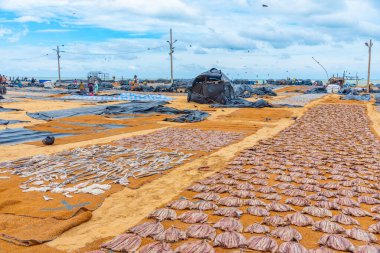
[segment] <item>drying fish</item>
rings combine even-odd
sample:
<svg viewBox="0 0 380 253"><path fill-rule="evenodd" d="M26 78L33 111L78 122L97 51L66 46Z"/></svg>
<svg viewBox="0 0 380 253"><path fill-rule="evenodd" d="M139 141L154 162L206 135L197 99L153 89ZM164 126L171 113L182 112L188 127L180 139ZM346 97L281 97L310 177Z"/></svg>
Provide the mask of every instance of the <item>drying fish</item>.
<svg viewBox="0 0 380 253"><path fill-rule="evenodd" d="M196 199L200 199L210 201L216 201L220 199L220 196L217 194L213 192L209 192L205 193L200 193L194 196L193 198Z"/></svg>
<svg viewBox="0 0 380 253"><path fill-rule="evenodd" d="M287 227L281 227L277 228L271 232L271 235L281 239L283 241L301 241L302 239L302 235L295 229L289 226L285 226Z"/></svg>
<svg viewBox="0 0 380 253"><path fill-rule="evenodd" d="M128 233L118 236L109 242L106 243L101 245L101 248L103 248L115 251L130 252L130 253L134 252L140 247L141 243L141 237L137 235Z"/></svg>
<svg viewBox="0 0 380 253"><path fill-rule="evenodd" d="M266 203L260 200L256 199L248 199L244 201L244 204L250 206L264 206L265 208L266 204Z"/></svg>
<svg viewBox="0 0 380 253"><path fill-rule="evenodd" d="M348 197L340 197L342 198L338 198L334 200L337 204L350 207L357 207L361 206L355 201Z"/></svg>
<svg viewBox="0 0 380 253"><path fill-rule="evenodd" d="M188 211L178 216L178 219L186 223L203 223L207 221L208 217L208 215L200 211Z"/></svg>
<svg viewBox="0 0 380 253"><path fill-rule="evenodd" d="M334 252L326 247L321 247L317 249L311 249L310 248L309 253L334 253Z"/></svg>
<svg viewBox="0 0 380 253"><path fill-rule="evenodd" d="M371 212L378 213L380 213L380 206L376 206L371 208Z"/></svg>
<svg viewBox="0 0 380 253"><path fill-rule="evenodd" d="M353 191L360 193L362 193L375 194L376 192L376 191L367 187L363 186L355 186L353 189Z"/></svg>
<svg viewBox="0 0 380 253"><path fill-rule="evenodd" d="M247 247L250 249L260 251L271 252L275 253L278 247L277 243L274 239L267 235L263 235L265 236L252 236L247 242Z"/></svg>
<svg viewBox="0 0 380 253"><path fill-rule="evenodd" d="M358 197L358 199L359 203L362 203L370 205L380 204L380 200L377 199L372 197L366 196L362 196Z"/></svg>
<svg viewBox="0 0 380 253"><path fill-rule="evenodd" d="M266 194L272 193L276 193L276 191L273 187L269 186L263 186L261 187L260 187L255 191Z"/></svg>
<svg viewBox="0 0 380 253"><path fill-rule="evenodd" d="M310 206L311 202L308 199L299 197L291 197L293 198L289 198L284 202L287 204L291 204L297 206L305 207L306 206Z"/></svg>
<svg viewBox="0 0 380 253"><path fill-rule="evenodd" d="M139 250L139 253L173 253L175 252L171 249L170 244L163 242L153 242L155 243L151 243L143 247Z"/></svg>
<svg viewBox="0 0 380 253"><path fill-rule="evenodd" d="M263 224L269 225L275 227L281 226L285 226L289 224L289 221L288 221L282 217L278 215L274 215L276 216L265 217L263 221Z"/></svg>
<svg viewBox="0 0 380 253"><path fill-rule="evenodd" d="M371 242L376 242L377 240L376 236L374 234L370 233L367 232L359 228L355 227L354 228L347 230L346 233L350 238L355 239L360 241Z"/></svg>
<svg viewBox="0 0 380 253"><path fill-rule="evenodd" d="M336 223L332 222L328 220L323 220L315 222L312 228L313 230L318 231L319 231L331 234L336 234L345 233L345 229L343 227Z"/></svg>
<svg viewBox="0 0 380 253"><path fill-rule="evenodd" d="M380 248L376 247L372 245L361 245L363 246L358 246L356 250L355 249L355 253L376 253L380 252Z"/></svg>
<svg viewBox="0 0 380 253"><path fill-rule="evenodd" d="M168 204L168 207L170 207L174 209L179 210L192 209L194 204L194 203L186 199L178 199L180 200L175 200Z"/></svg>
<svg viewBox="0 0 380 253"><path fill-rule="evenodd" d="M328 201L328 198L324 196L316 194L311 194L313 195L308 195L306 198L310 200L317 201Z"/></svg>
<svg viewBox="0 0 380 253"><path fill-rule="evenodd" d="M268 228L267 226L256 223L251 225L250 225L244 229L244 232L250 233L265 234L270 232L269 226Z"/></svg>
<svg viewBox="0 0 380 253"><path fill-rule="evenodd" d="M231 189L231 187L227 185L213 185L215 186L211 186L209 189L209 190L214 192L217 193L222 193L229 192Z"/></svg>
<svg viewBox="0 0 380 253"><path fill-rule="evenodd" d="M252 183L254 185L258 185L267 186L268 184L267 180L263 179L261 179L255 178L251 180L250 183Z"/></svg>
<svg viewBox="0 0 380 253"><path fill-rule="evenodd" d="M291 241L287 242L285 242L280 245L278 249L278 253L309 253L309 251L303 246L297 242Z"/></svg>
<svg viewBox="0 0 380 253"><path fill-rule="evenodd" d="M195 184L187 188L187 190L197 192L207 192L211 189L206 185L200 184Z"/></svg>
<svg viewBox="0 0 380 253"><path fill-rule="evenodd" d="M314 204L315 206L331 210L340 210L340 206L335 202L325 201L320 201Z"/></svg>
<svg viewBox="0 0 380 253"><path fill-rule="evenodd" d="M212 227L210 225L204 224L194 224L190 226L189 226L186 233L187 233L188 238L189 237L201 239L205 239L214 240L214 239L216 235L216 230Z"/></svg>
<svg viewBox="0 0 380 253"><path fill-rule="evenodd" d="M243 226L239 220L233 218L227 217L223 217L225 218L221 218L217 223L215 223L213 227L216 228L226 231L232 231L241 232L243 228Z"/></svg>
<svg viewBox="0 0 380 253"><path fill-rule="evenodd" d="M320 238L319 243L320 245L329 247L330 248L337 250L344 251L354 252L355 248L353 244L347 239L341 236L342 235L331 234L327 234L329 235L324 235Z"/></svg>
<svg viewBox="0 0 380 253"><path fill-rule="evenodd" d="M267 205L267 208L269 211L284 212L292 211L295 210L291 207L285 204L282 204L277 202L273 202L273 203Z"/></svg>
<svg viewBox="0 0 380 253"><path fill-rule="evenodd" d="M262 198L269 200L274 200L276 201L281 200L282 197L280 195L276 194L263 194L259 197Z"/></svg>
<svg viewBox="0 0 380 253"><path fill-rule="evenodd" d="M339 190L337 193L340 195L348 197L355 197L359 195L360 194L356 193L353 191L346 189L341 189L343 190Z"/></svg>
<svg viewBox="0 0 380 253"><path fill-rule="evenodd" d="M239 190L252 190L254 189L254 185L253 187L250 183L244 182L245 183L240 183L236 185L236 188Z"/></svg>
<svg viewBox="0 0 380 253"><path fill-rule="evenodd" d="M220 208L213 213L213 214L222 216L231 217L240 217L243 213L244 212L239 209L234 207L227 207L223 208Z"/></svg>
<svg viewBox="0 0 380 253"><path fill-rule="evenodd" d="M154 236L164 231L164 229L163 225L159 222L148 222L138 225L135 226L129 229L130 232L137 234L142 237Z"/></svg>
<svg viewBox="0 0 380 253"><path fill-rule="evenodd" d="M306 192L301 190L295 189L286 189L288 190L284 190L282 193L285 195L293 197L306 197Z"/></svg>
<svg viewBox="0 0 380 253"><path fill-rule="evenodd" d="M358 221L351 217L344 214L341 214L333 216L331 220L337 222L341 224L348 225L360 225Z"/></svg>
<svg viewBox="0 0 380 253"><path fill-rule="evenodd" d="M154 236L154 239L159 241L163 241L168 243L172 243L177 242L181 240L185 240L187 237L185 232L177 228L173 227L172 227Z"/></svg>
<svg viewBox="0 0 380 253"><path fill-rule="evenodd" d="M285 215L287 216L284 218L290 222L290 224L297 226L306 226L313 225L314 221L313 220L310 216L302 214L301 212L297 212L297 213Z"/></svg>
<svg viewBox="0 0 380 253"><path fill-rule="evenodd" d="M229 232L224 232L216 236L215 240L214 241L214 246L218 246L220 247L229 249L234 248L241 248L246 246L247 245L247 241L245 237L241 234L237 232L231 232L227 231Z"/></svg>
<svg viewBox="0 0 380 253"><path fill-rule="evenodd" d="M332 217L332 212L330 210L323 208L312 206L307 206L309 207L305 207L302 211L302 213L306 213L313 216L322 218L327 217Z"/></svg>
<svg viewBox="0 0 380 253"><path fill-rule="evenodd" d="M295 186L289 183L280 183L276 184L273 186L282 190L289 189L294 189Z"/></svg>
<svg viewBox="0 0 380 253"><path fill-rule="evenodd" d="M337 196L337 193L335 191L329 190L326 190L318 192L318 194L324 196L328 198L335 197Z"/></svg>
<svg viewBox="0 0 380 253"><path fill-rule="evenodd" d="M244 201L242 199L235 197L226 197L219 199L217 202L218 205L228 206L229 207L238 207L243 205Z"/></svg>
<svg viewBox="0 0 380 253"><path fill-rule="evenodd" d="M286 175L283 175L276 177L275 180L283 182L291 182L293 181L292 177Z"/></svg>
<svg viewBox="0 0 380 253"><path fill-rule="evenodd" d="M349 215L357 217L373 216L371 214L364 210L360 208L356 207L345 207L347 208L343 208L342 213L343 211L343 214Z"/></svg>
<svg viewBox="0 0 380 253"><path fill-rule="evenodd" d="M379 222L375 224L372 224L368 229L369 232L376 234L380 234L380 222Z"/></svg>
<svg viewBox="0 0 380 253"><path fill-rule="evenodd" d="M248 207L247 209L247 213L248 213L255 216L269 216L269 214L268 210L262 207L252 206L254 207Z"/></svg>
<svg viewBox="0 0 380 253"><path fill-rule="evenodd" d="M188 242L183 244L177 248L176 248L174 252L177 253L215 253L215 252L212 246L208 244L205 240L200 241Z"/></svg>
<svg viewBox="0 0 380 253"><path fill-rule="evenodd" d="M252 192L248 190L235 190L230 192L230 194L233 196L241 198L254 198L255 196L256 195Z"/></svg>
<svg viewBox="0 0 380 253"><path fill-rule="evenodd" d="M175 211L170 209L164 208L160 209L158 209L150 214L148 217L149 218L153 218L159 221L168 220L175 220L177 216Z"/></svg>
<svg viewBox="0 0 380 253"><path fill-rule="evenodd" d="M193 209L204 210L217 210L218 208L218 206L212 202L208 201L198 201L193 204Z"/></svg>

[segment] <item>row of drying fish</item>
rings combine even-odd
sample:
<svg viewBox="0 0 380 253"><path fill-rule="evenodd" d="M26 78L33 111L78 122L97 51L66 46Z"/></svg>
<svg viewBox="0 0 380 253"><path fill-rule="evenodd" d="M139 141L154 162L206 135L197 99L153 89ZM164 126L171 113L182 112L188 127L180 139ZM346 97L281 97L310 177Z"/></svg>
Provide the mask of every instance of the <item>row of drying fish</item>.
<svg viewBox="0 0 380 253"><path fill-rule="evenodd" d="M241 132L231 132L212 130L189 129L177 128L169 128L161 130L146 135L123 139L116 142L117 144L121 144L127 146L142 148L147 147L180 150L203 151L211 151L228 145L240 139L245 135Z"/></svg>
<svg viewBox="0 0 380 253"><path fill-rule="evenodd" d="M53 155L39 155L0 164L0 172L6 172L28 179L19 186L25 192L33 191L46 192L61 193L68 197L75 193L89 193L95 195L102 194L111 187L110 183L119 184L126 186L129 184L131 179L136 179L162 173L187 161L193 154L175 151L165 151L149 148L127 148L119 146L109 145L95 145L87 147L78 148Z"/></svg>
<svg viewBox="0 0 380 253"><path fill-rule="evenodd" d="M164 208L158 209L147 217L155 221L146 222L129 229L126 233L103 245L103 249L127 252L138 250L143 252L213 252L220 248L289 253L296 252L331 252L335 250L353 252L379 252L376 234L380 234L380 185L379 181L380 163L380 142L377 136L371 131L370 122L365 112L365 107L349 105L321 105L311 109L291 126L272 139L262 141L257 145L239 154L225 169L195 183L189 187L184 195L192 197L188 199L180 198L172 201ZM302 239L306 229L315 236L318 243L311 249L306 249ZM359 226L370 219L374 221L368 228ZM141 239L151 237L150 243L142 243ZM360 241L360 246L353 245L352 240ZM283 243L277 244L276 238L282 239ZM256 235L246 236L247 232ZM312 231L323 232L321 235ZM177 242L174 248L172 242ZM160 223L164 221L165 227ZM301 231L296 228L303 227Z"/></svg>

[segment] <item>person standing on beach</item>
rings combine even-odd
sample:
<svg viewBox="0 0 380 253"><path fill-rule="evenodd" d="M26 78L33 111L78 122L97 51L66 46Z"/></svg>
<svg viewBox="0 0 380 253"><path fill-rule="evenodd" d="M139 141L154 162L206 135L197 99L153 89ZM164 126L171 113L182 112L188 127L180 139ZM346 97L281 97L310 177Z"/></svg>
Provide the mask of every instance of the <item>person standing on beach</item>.
<svg viewBox="0 0 380 253"><path fill-rule="evenodd" d="M89 84L88 82L88 87L90 96L92 96L94 91L94 85L91 81Z"/></svg>
<svg viewBox="0 0 380 253"><path fill-rule="evenodd" d="M83 92L81 93L85 92L85 87L82 80L81 82L80 80L79 88L80 92Z"/></svg>
<svg viewBox="0 0 380 253"><path fill-rule="evenodd" d="M94 88L94 92L96 96L97 95L99 90L99 83L97 79L95 82Z"/></svg>

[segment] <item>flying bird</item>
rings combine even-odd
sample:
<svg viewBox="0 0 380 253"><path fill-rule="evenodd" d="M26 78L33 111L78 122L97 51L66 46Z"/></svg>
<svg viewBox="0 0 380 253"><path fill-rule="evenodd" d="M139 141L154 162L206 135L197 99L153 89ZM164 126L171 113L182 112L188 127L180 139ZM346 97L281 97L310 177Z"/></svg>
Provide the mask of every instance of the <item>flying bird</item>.
<svg viewBox="0 0 380 253"><path fill-rule="evenodd" d="M262 7L268 7L268 5L264 4L262 4Z"/></svg>

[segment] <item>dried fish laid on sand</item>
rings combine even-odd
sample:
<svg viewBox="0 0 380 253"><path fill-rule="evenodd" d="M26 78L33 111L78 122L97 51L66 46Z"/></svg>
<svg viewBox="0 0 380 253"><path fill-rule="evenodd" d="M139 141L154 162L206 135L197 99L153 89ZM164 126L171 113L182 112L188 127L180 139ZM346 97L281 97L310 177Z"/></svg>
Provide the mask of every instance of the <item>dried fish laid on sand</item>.
<svg viewBox="0 0 380 253"><path fill-rule="evenodd" d="M213 227L216 228L226 231L233 231L240 232L243 230L243 226L241 222L237 219L228 217L223 217L225 218L221 218L218 222L215 223Z"/></svg>
<svg viewBox="0 0 380 253"><path fill-rule="evenodd" d="M333 216L331 220L337 222L341 224L348 225L360 225L358 221L351 217L347 215L343 214L339 214L334 216Z"/></svg>
<svg viewBox="0 0 380 253"><path fill-rule="evenodd" d="M201 241L199 241L187 242L181 245L174 250L175 253L215 253L215 251L211 245L206 242L208 241L203 240Z"/></svg>
<svg viewBox="0 0 380 253"><path fill-rule="evenodd" d="M188 237L201 239L205 239L214 240L214 239L216 235L216 229L211 226L207 224L194 224L190 226L187 229L186 233Z"/></svg>
<svg viewBox="0 0 380 253"><path fill-rule="evenodd" d="M331 211L324 208L321 208L313 206L307 206L309 207L305 207L302 211L302 213L306 213L312 216L323 218L326 217L332 217L332 213Z"/></svg>
<svg viewBox="0 0 380 253"><path fill-rule="evenodd" d="M380 252L380 248L373 245L361 245L363 246L358 246L356 250L355 249L355 253L378 253Z"/></svg>
<svg viewBox="0 0 380 253"><path fill-rule="evenodd" d="M101 245L101 248L104 248L109 250L127 252L133 253L134 252L140 247L142 241L140 236L134 234L128 233L121 235L106 243Z"/></svg>
<svg viewBox="0 0 380 253"><path fill-rule="evenodd" d="M346 231L343 227L336 223L328 220L323 220L315 222L312 228L312 229L316 231L320 231L331 234L336 234L345 233Z"/></svg>
<svg viewBox="0 0 380 253"><path fill-rule="evenodd" d="M247 247L252 250L262 251L267 252L276 252L276 251L278 247L276 240L267 235L263 235L265 236L252 236L247 242Z"/></svg>
<svg viewBox="0 0 380 253"><path fill-rule="evenodd" d="M39 155L8 162L2 164L0 171L5 171L23 178L28 179L20 184L20 188L25 192L37 191L59 193L66 195L68 194L85 193L96 195L102 194L111 188L111 184L120 184L124 186L128 186L131 179L136 179L164 173L166 171L187 161L193 155L175 151L166 151L150 148L127 148L120 146L106 144L104 145L94 145L85 147L81 147L51 155Z"/></svg>
<svg viewBox="0 0 380 253"><path fill-rule="evenodd" d="M175 220L177 216L176 212L173 210L166 208L161 208L163 209L158 209L151 213L148 217L149 218L153 218L159 221L168 220Z"/></svg>
<svg viewBox="0 0 380 253"><path fill-rule="evenodd" d="M220 208L212 213L215 215L230 217L241 217L239 216L243 215L243 211L237 208L233 207L222 207L224 208Z"/></svg>
<svg viewBox="0 0 380 253"><path fill-rule="evenodd" d="M284 226L286 227L281 227L274 229L271 233L272 236L279 238L283 241L301 241L302 239L302 235L295 229L290 226Z"/></svg>
<svg viewBox="0 0 380 253"><path fill-rule="evenodd" d="M346 233L350 238L361 241L370 242L377 242L377 238L375 235L364 230L356 227L353 228L348 230L347 229Z"/></svg>
<svg viewBox="0 0 380 253"><path fill-rule="evenodd" d="M139 251L141 253L174 253L174 252L171 248L170 244L163 242L153 242L142 247Z"/></svg>
<svg viewBox="0 0 380 253"><path fill-rule="evenodd" d="M285 218L287 220L291 223L290 224L297 226L309 226L314 224L314 220L309 216L301 213L302 212L296 212L298 213L290 214L286 215Z"/></svg>
<svg viewBox="0 0 380 253"><path fill-rule="evenodd" d="M282 226L284 226L289 225L289 221L282 217L278 215L274 215L276 216L272 216L266 217L264 218L263 223L264 224L275 227Z"/></svg>
<svg viewBox="0 0 380 253"><path fill-rule="evenodd" d="M154 236L154 239L159 241L163 241L168 243L172 243L187 239L187 237L186 232L174 227L171 227L166 230Z"/></svg>
<svg viewBox="0 0 380 253"><path fill-rule="evenodd" d="M268 210L262 207L254 206L252 206L247 208L247 213L251 215L258 216L263 216L261 217L268 216L270 215Z"/></svg>
<svg viewBox="0 0 380 253"><path fill-rule="evenodd" d="M178 150L203 151L211 151L228 145L241 139L246 135L242 132L210 130L176 128L168 128L162 130L156 131L152 133L144 135L144 139L138 136L115 141L119 145L137 148L154 148Z"/></svg>
<svg viewBox="0 0 380 253"><path fill-rule="evenodd" d="M145 223L137 225L129 229L129 233L130 232L137 234L142 237L147 237L156 235L164 231L164 229L163 225L159 222L145 222Z"/></svg>
<svg viewBox="0 0 380 253"><path fill-rule="evenodd" d="M335 250L345 251L354 252L355 248L353 244L347 239L340 235L332 234L326 234L322 236L319 241L319 244L323 246L326 246Z"/></svg>
<svg viewBox="0 0 380 253"><path fill-rule="evenodd" d="M309 253L309 251L303 246L300 243L292 241L288 241L290 242L285 242L280 245L277 252L280 253L296 253L294 252L301 253Z"/></svg>
<svg viewBox="0 0 380 253"><path fill-rule="evenodd" d="M178 219L182 221L183 222L192 224L195 223L202 223L206 222L208 218L208 214L204 213L200 211L188 211L178 216Z"/></svg>
<svg viewBox="0 0 380 253"><path fill-rule="evenodd" d="M178 210L193 209L194 203L189 200L185 198L180 198L182 199L175 200L168 204L167 206L174 209Z"/></svg>
<svg viewBox="0 0 380 253"><path fill-rule="evenodd" d="M265 234L270 232L270 228L267 226L256 223L251 225L250 225L244 229L244 232L248 233Z"/></svg>
<svg viewBox="0 0 380 253"><path fill-rule="evenodd" d="M241 248L246 246L247 245L247 241L245 237L241 234L237 232L236 232L226 231L228 232L224 232L216 236L216 238L214 240L214 246L218 246L224 248L230 249L235 248Z"/></svg>

